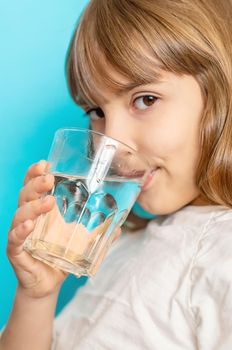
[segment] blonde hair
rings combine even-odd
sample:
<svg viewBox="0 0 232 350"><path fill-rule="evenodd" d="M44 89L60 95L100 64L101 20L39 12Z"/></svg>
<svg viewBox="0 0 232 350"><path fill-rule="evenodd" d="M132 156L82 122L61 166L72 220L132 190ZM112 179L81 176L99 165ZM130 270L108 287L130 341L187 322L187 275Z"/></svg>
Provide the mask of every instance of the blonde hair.
<svg viewBox="0 0 232 350"><path fill-rule="evenodd" d="M106 63L120 74L129 79L132 85L151 83L159 78L160 69L178 74L190 74L196 78L200 86L204 99L205 107L201 122L200 142L201 150L197 172L196 181L202 195L213 203L232 207L232 108L231 104L232 92L232 5L230 0L91 0L82 17L71 42L67 58L67 76L71 95L78 104L92 103L96 100L99 86L103 85L116 91L124 88L120 82L115 80L106 68Z"/></svg>

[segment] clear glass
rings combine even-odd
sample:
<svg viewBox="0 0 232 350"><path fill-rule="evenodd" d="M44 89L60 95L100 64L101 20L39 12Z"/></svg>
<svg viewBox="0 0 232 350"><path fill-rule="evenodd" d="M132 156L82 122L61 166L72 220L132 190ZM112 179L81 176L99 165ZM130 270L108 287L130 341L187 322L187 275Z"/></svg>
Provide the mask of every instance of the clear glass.
<svg viewBox="0 0 232 350"><path fill-rule="evenodd" d="M43 214L37 219L35 229L28 237L24 243L24 249L34 257L50 265L78 276L84 275L91 276L95 274L114 239L117 230L125 220L151 170L148 163L144 157L128 146L116 140L94 131L86 129L69 128L57 130L51 148L48 159L50 165L49 172L55 176L55 183L53 189L47 193L56 197L56 203L54 207L49 213Z"/></svg>

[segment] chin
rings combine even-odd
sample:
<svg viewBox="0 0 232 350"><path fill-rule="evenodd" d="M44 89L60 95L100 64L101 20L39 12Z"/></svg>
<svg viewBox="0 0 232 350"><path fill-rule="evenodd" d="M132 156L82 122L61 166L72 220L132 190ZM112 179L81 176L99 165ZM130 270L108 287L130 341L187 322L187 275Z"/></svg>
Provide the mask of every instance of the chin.
<svg viewBox="0 0 232 350"><path fill-rule="evenodd" d="M142 193L141 193L138 198L137 201L142 208L146 211L152 214L157 215L163 215L168 213L166 211L162 204L159 205L157 202L158 201L150 200L148 193L144 193L146 192Z"/></svg>
<svg viewBox="0 0 232 350"><path fill-rule="evenodd" d="M141 206L142 208L152 214L157 215L167 215L175 212L187 205L190 204L191 200L185 200L181 201L179 200L175 200L172 198L167 198L165 201L163 197L160 201L159 198L154 199L154 197L151 193L145 192L141 192L141 193L138 198L137 201Z"/></svg>

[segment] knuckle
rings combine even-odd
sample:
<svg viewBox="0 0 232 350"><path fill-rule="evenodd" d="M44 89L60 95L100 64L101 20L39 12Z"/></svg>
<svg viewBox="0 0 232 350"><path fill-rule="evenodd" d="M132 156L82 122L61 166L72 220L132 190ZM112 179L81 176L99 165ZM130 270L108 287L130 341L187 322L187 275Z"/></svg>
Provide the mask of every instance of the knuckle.
<svg viewBox="0 0 232 350"><path fill-rule="evenodd" d="M8 243L6 247L6 254L11 263L12 263L12 257L14 253L14 250L16 246L16 244L13 232L13 230L11 235L9 235L8 239Z"/></svg>
<svg viewBox="0 0 232 350"><path fill-rule="evenodd" d="M42 184L42 185L47 187L49 185L50 187L52 177L51 176L50 174L45 174L41 176L40 180L40 184Z"/></svg>
<svg viewBox="0 0 232 350"><path fill-rule="evenodd" d="M39 190L40 188L41 190L41 186L45 184L46 184L47 180L45 175L43 174L39 176L36 180L35 184Z"/></svg>
<svg viewBox="0 0 232 350"><path fill-rule="evenodd" d="M17 222L21 212L21 208L17 208L15 212L15 214L13 220L15 222Z"/></svg>
<svg viewBox="0 0 232 350"><path fill-rule="evenodd" d="M8 236L8 241L7 248L8 250L8 246L14 243L14 234L15 230L13 229L14 230L10 230Z"/></svg>
<svg viewBox="0 0 232 350"><path fill-rule="evenodd" d="M38 163L33 163L28 169L26 175L29 179L30 182L31 178L38 176L39 176L40 170L39 172L40 168L40 162L36 162Z"/></svg>
<svg viewBox="0 0 232 350"><path fill-rule="evenodd" d="M29 180L27 184L23 189L23 191L24 197L28 198L32 197L30 195L31 193L34 189L34 181L35 179L33 178Z"/></svg>
<svg viewBox="0 0 232 350"><path fill-rule="evenodd" d="M24 177L23 184L26 185L30 180L32 170L33 166L32 164L27 170Z"/></svg>
<svg viewBox="0 0 232 350"><path fill-rule="evenodd" d="M42 203L40 199L36 200L30 203L31 205L31 209L34 215L38 216L41 212Z"/></svg>
<svg viewBox="0 0 232 350"><path fill-rule="evenodd" d="M19 199L23 199L24 197L25 187L24 187L20 189L19 194Z"/></svg>
<svg viewBox="0 0 232 350"><path fill-rule="evenodd" d="M36 163L33 163L28 169L26 173L26 175L30 176L31 174L35 168L36 167Z"/></svg>
<svg viewBox="0 0 232 350"><path fill-rule="evenodd" d="M37 164L38 163L33 163L29 166L28 171L29 172L35 168Z"/></svg>
<svg viewBox="0 0 232 350"><path fill-rule="evenodd" d="M28 185L30 191L32 188L35 192L36 190L37 184L37 180L39 176L38 175L34 177L33 177L30 181Z"/></svg>
<svg viewBox="0 0 232 350"><path fill-rule="evenodd" d="M49 175L41 175L36 184L36 189L37 193L42 194L43 192L47 192L48 190L52 188L53 184L52 178L49 173Z"/></svg>
<svg viewBox="0 0 232 350"><path fill-rule="evenodd" d="M9 259L10 259L10 250L9 245L7 245L6 250L6 254Z"/></svg>

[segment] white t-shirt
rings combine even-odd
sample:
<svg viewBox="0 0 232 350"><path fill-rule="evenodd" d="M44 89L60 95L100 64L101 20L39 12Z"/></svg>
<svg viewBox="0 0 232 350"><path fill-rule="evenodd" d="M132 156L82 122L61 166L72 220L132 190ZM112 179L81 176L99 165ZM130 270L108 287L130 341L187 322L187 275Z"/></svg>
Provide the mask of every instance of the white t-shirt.
<svg viewBox="0 0 232 350"><path fill-rule="evenodd" d="M88 280L86 284L78 290L75 296L55 320L54 329L53 350L181 350L232 350L232 210L219 206L188 206L173 214L164 216L151 221L145 230L134 233L124 233L113 245L96 275Z"/></svg>

